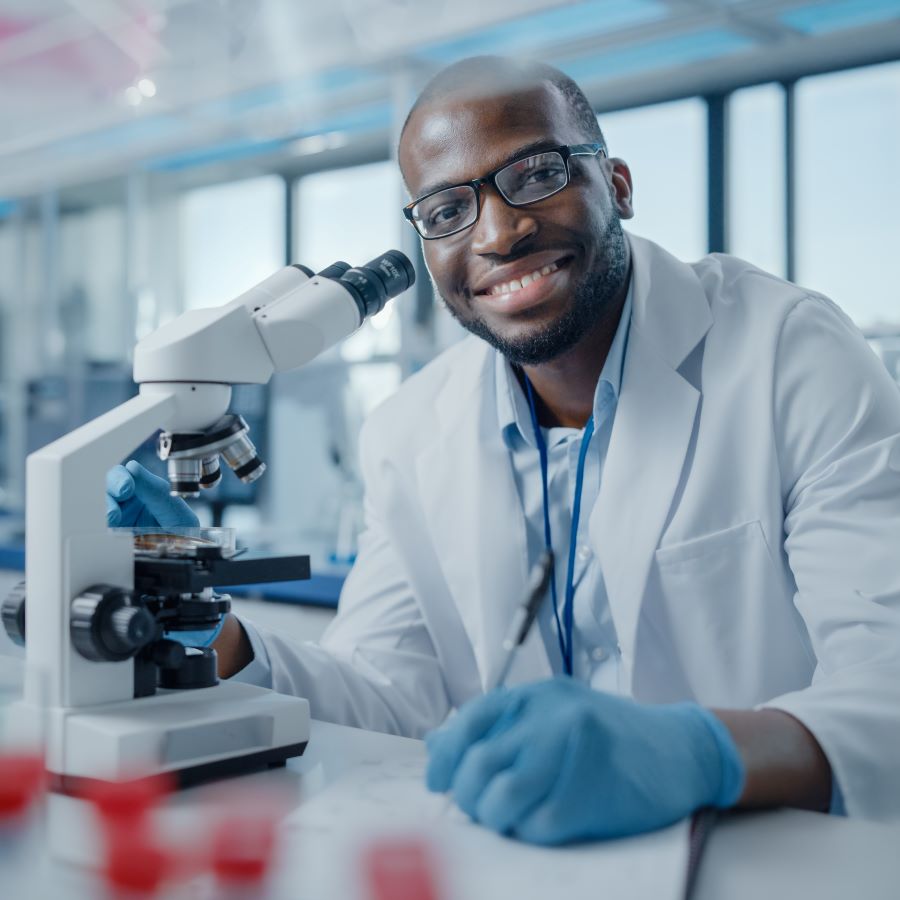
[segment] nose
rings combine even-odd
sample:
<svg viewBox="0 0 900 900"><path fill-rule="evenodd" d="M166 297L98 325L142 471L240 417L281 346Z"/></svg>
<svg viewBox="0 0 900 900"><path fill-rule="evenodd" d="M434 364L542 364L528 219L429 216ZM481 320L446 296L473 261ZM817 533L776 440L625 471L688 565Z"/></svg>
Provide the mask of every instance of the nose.
<svg viewBox="0 0 900 900"><path fill-rule="evenodd" d="M519 242L535 233L538 227L536 220L526 207L513 207L506 203L493 186L484 186L482 190L480 215L473 227L471 242L471 250L477 254L508 256Z"/></svg>

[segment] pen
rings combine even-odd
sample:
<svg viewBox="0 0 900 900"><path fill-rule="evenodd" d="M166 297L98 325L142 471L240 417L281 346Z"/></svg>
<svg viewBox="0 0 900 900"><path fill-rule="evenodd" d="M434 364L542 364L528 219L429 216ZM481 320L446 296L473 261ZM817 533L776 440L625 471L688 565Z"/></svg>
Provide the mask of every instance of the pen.
<svg viewBox="0 0 900 900"><path fill-rule="evenodd" d="M496 674L487 687L486 693L503 685L510 671L516 652L527 638L549 584L553 569L553 555L552 550L546 549L532 572L525 600L516 610L506 634L501 645L504 655L503 661Z"/></svg>
<svg viewBox="0 0 900 900"><path fill-rule="evenodd" d="M504 655L503 661L486 689L486 693L503 686L510 670L517 650L527 638L549 584L553 571L553 552L547 548L543 553L532 573L524 602L517 608L506 634L501 645ZM446 815L453 806L453 796L448 792L443 802L440 815Z"/></svg>

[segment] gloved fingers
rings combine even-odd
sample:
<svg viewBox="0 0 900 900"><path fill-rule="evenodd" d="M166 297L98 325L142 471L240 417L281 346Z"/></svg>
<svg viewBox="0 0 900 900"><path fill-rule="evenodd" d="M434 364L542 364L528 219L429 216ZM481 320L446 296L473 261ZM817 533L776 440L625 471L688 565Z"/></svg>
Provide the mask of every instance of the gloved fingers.
<svg viewBox="0 0 900 900"><path fill-rule="evenodd" d="M122 512L119 504L115 498L108 493L105 494L107 522L108 527L114 528L122 526Z"/></svg>
<svg viewBox="0 0 900 900"><path fill-rule="evenodd" d="M107 471L106 476L106 492L112 498L119 501L126 500L134 495L135 487L134 481L129 471L123 465L116 465Z"/></svg>
<svg viewBox="0 0 900 900"><path fill-rule="evenodd" d="M130 497L125 500L117 500L106 493L107 513L107 522L109 527L123 527L128 528L143 524L141 517L146 517L146 511L143 504L137 497Z"/></svg>
<svg viewBox="0 0 900 900"><path fill-rule="evenodd" d="M224 625L225 617L223 614L216 626L205 630L175 631L165 631L165 638L176 641L187 647L202 648L210 646L216 639L219 635Z"/></svg>
<svg viewBox="0 0 900 900"><path fill-rule="evenodd" d="M199 520L183 499L171 496L168 481L155 475L134 460L129 460L125 467L134 479L136 496L143 502L152 520L141 524L153 525L158 524L165 527L179 526L194 527L199 526Z"/></svg>
<svg viewBox="0 0 900 900"><path fill-rule="evenodd" d="M510 693L506 691L495 691L464 704L456 715L425 737L429 758L426 774L426 785L432 792L445 792L452 786L459 764L467 750L487 733L504 712L510 702Z"/></svg>
<svg viewBox="0 0 900 900"><path fill-rule="evenodd" d="M478 818L477 811L483 793L493 780L514 763L527 739L528 729L519 723L517 728L507 709L481 740L477 741L466 749L458 765L452 784L453 797L458 806L472 818Z"/></svg>
<svg viewBox="0 0 900 900"><path fill-rule="evenodd" d="M519 729L513 729L503 738L518 741L518 751L512 764L493 778L485 787L476 803L474 819L499 833L511 833L539 805L544 802L555 785L558 774L558 750L552 745L565 742L544 740L535 737L533 729L528 729L528 733L518 734Z"/></svg>
<svg viewBox="0 0 900 900"><path fill-rule="evenodd" d="M515 826L514 831L517 837L527 842L542 845L555 845L586 837L613 836L609 830L608 811L598 798L602 796L598 782L608 780L611 761L600 758L593 743L583 727L572 727L557 731L554 751L547 755L553 762L554 777L540 803L534 806Z"/></svg>

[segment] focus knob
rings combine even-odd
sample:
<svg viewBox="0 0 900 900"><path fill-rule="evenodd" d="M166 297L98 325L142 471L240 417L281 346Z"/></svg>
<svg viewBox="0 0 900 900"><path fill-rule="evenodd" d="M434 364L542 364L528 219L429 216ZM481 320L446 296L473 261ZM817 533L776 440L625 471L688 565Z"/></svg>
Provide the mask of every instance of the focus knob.
<svg viewBox="0 0 900 900"><path fill-rule="evenodd" d="M96 585L86 590L72 602L70 617L70 632L74 646L81 656L93 661L123 661L133 656L156 636L156 623L149 611L143 607L134 605L130 592L111 585Z"/></svg>
<svg viewBox="0 0 900 900"><path fill-rule="evenodd" d="M0 609L3 625L8 635L13 642L21 646L25 646L25 620L26 582L23 580L16 584L4 600Z"/></svg>
<svg viewBox="0 0 900 900"><path fill-rule="evenodd" d="M144 607L126 606L114 610L109 617L109 625L106 637L109 644L124 652L134 653L150 641L155 631L155 622L151 614Z"/></svg>

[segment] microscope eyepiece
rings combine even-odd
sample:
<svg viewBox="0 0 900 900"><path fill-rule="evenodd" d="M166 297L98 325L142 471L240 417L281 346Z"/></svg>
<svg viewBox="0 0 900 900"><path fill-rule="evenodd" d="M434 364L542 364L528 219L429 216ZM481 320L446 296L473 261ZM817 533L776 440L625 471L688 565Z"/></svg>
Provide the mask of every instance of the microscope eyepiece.
<svg viewBox="0 0 900 900"><path fill-rule="evenodd" d="M324 269L317 273L321 277L337 280L351 268L350 264L342 260L340 260L333 263Z"/></svg>
<svg viewBox="0 0 900 900"><path fill-rule="evenodd" d="M411 287L415 280L415 270L407 256L398 250L389 250L362 266L352 268L343 273L339 279L340 283L347 288L354 297L360 309L361 318L364 319L381 311L387 301Z"/></svg>

